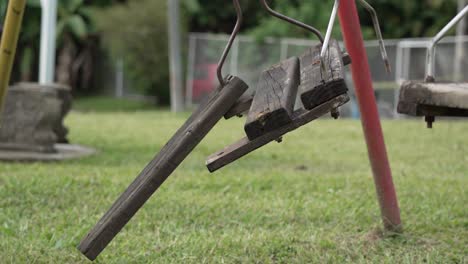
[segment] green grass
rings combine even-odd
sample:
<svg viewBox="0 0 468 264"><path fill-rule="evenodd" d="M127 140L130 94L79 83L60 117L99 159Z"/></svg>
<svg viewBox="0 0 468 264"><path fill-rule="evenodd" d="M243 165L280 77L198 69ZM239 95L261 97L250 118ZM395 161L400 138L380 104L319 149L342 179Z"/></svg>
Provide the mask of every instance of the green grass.
<svg viewBox="0 0 468 264"><path fill-rule="evenodd" d="M125 99L126 98L119 99L107 97L77 97L73 102L73 109L80 112L130 112L150 110L155 110L155 105L147 102L143 102L135 100Z"/></svg>
<svg viewBox="0 0 468 264"><path fill-rule="evenodd" d="M114 240L98 259L97 263L415 263L465 263L468 258L468 122L437 122L434 130L426 130L422 121L389 121L383 123L404 225L404 234L394 236L381 235L381 222L360 122L348 120L319 120L285 137L282 144L272 143L212 175L204 167L205 157L242 136L243 120L221 121ZM99 112L73 112L67 120L72 142L95 147L100 151L98 155L80 160L57 163L15 164L0 162L0 263L87 263L86 259L75 249L78 243L186 118L187 114L177 115L162 111Z"/></svg>

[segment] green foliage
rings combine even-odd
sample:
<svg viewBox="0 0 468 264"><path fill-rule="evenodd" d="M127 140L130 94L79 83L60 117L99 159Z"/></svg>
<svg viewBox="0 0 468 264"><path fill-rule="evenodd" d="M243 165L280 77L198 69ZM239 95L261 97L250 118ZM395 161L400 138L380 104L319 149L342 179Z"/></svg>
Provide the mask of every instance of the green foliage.
<svg viewBox="0 0 468 264"><path fill-rule="evenodd" d="M69 34L78 42L86 38L89 34L93 32L94 30L91 20L91 16L89 8L85 5L84 0L62 0L58 6L57 37L60 41L65 34Z"/></svg>
<svg viewBox="0 0 468 264"><path fill-rule="evenodd" d="M105 9L101 9L95 12L94 16L97 27L103 38L105 47L110 50L113 57L117 59L123 58L126 69L134 83L136 88L148 94L153 94L158 96L160 101L165 102L169 102L169 90L168 86L169 80L168 57L167 14L166 0L136 0L131 1L127 4L119 4Z"/></svg>
<svg viewBox="0 0 468 264"><path fill-rule="evenodd" d="M0 23L1 25L3 21L4 21L6 13L6 10L8 2L7 1L3 1L1 2L0 3Z"/></svg>
<svg viewBox="0 0 468 264"><path fill-rule="evenodd" d="M234 26L236 13L231 0L225 1L201 0L191 0L188 2L198 2L194 4L200 8L187 10L189 13L190 21L190 32L231 32ZM261 12L259 2L258 0L253 1L251 0L239 0L244 14L243 25L244 30L258 26L258 22L261 17L264 16L264 12Z"/></svg>
<svg viewBox="0 0 468 264"><path fill-rule="evenodd" d="M13 74L13 81L20 79L26 81L32 81L37 78L39 56L40 36L41 10L41 5L40 0L27 0L27 4L23 21L21 33L18 46L17 62ZM72 36L74 41L78 43L82 41L87 36L94 31L90 16L89 7L96 5L100 6L113 3L115 0L94 0L91 2L83 0L60 0L58 3L58 10L57 33L58 48L60 49L64 35L68 34ZM3 22L3 14L2 10L6 8L7 1L0 2L0 16Z"/></svg>
<svg viewBox="0 0 468 264"><path fill-rule="evenodd" d="M457 0L451 0L448 1L440 0L406 1L396 0L384 0L374 4L381 20L381 26L385 37L390 38L428 37L432 37L446 25L457 13ZM367 25L371 25L370 17L362 10L361 17L366 18L362 21Z"/></svg>
<svg viewBox="0 0 468 264"><path fill-rule="evenodd" d="M271 5L275 10L281 13L312 26L324 32L327 26L333 3L333 1L302 1L298 2L282 1L274 1ZM251 32L256 37L261 39L269 36L278 37L287 37L308 38L317 39L314 34L301 28L274 17L267 15L265 15L260 21L258 26L254 28ZM266 13L263 9L259 12ZM335 35L339 30L335 30Z"/></svg>
<svg viewBox="0 0 468 264"><path fill-rule="evenodd" d="M18 41L17 57L13 73L13 80L20 79L26 81L30 81L36 73L35 65L37 64L39 51L40 37L40 25L41 17L40 0L28 0L26 3L26 7L19 42Z"/></svg>
<svg viewBox="0 0 468 264"><path fill-rule="evenodd" d="M457 4L455 0L446 1L440 0L407 1L397 0L381 0L379 1L368 1L377 11L381 22L381 26L385 37L390 38L423 37L432 36L446 24L456 13ZM262 8L258 1L241 1L244 14L243 30L248 32L257 38L262 39L269 36L278 37L315 38L311 33L268 15ZM191 22L191 31L199 31L228 32L232 30L235 17L235 12L231 1L227 3L220 1L198 0L201 8L192 13ZM324 32L328 23L334 1L269 1L271 6L276 10L298 20L314 26ZM368 13L357 1L365 38L375 38L372 21ZM334 36L340 35L337 24Z"/></svg>

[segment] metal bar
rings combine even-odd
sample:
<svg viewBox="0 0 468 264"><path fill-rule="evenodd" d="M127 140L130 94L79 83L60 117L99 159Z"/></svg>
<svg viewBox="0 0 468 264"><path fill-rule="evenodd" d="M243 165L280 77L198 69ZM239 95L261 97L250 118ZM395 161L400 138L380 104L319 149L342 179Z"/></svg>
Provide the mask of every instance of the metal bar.
<svg viewBox="0 0 468 264"><path fill-rule="evenodd" d="M180 17L180 5L179 0L168 0L168 35L169 39L168 43L169 47L169 57L170 79L170 90L171 112L180 112L184 110L183 80L182 73L182 55L181 42L180 23L179 25Z"/></svg>
<svg viewBox="0 0 468 264"><path fill-rule="evenodd" d="M115 90L115 96L118 98L122 98L124 95L124 65L123 58L122 60L121 58L117 60L115 67L116 71L115 78L115 85L116 89Z"/></svg>
<svg viewBox="0 0 468 264"><path fill-rule="evenodd" d="M454 68L454 81L458 81L459 82L463 81L463 73L462 69L463 61L465 57L465 52L463 40L463 35L465 35L466 29L467 27L466 18L460 21L457 26L456 33L456 38ZM468 1L466 0L458 0L458 12L462 11L465 6L467 5Z"/></svg>
<svg viewBox="0 0 468 264"><path fill-rule="evenodd" d="M55 78L55 68L56 46L56 32L57 10L57 0L41 0L42 11L41 18L41 28L40 51L39 83L43 85L53 83Z"/></svg>
<svg viewBox="0 0 468 264"><path fill-rule="evenodd" d="M189 45L188 49L189 51L187 72L186 83L186 107L191 108L193 107L193 85L194 75L195 65L196 47L197 41L196 36L195 36L191 34L189 36Z"/></svg>
<svg viewBox="0 0 468 264"><path fill-rule="evenodd" d="M373 174L384 225L387 231L397 231L401 230L400 212L389 163L385 144L372 83L366 50L365 49L357 10L355 0L343 0L339 9L339 17L345 43L350 56L353 62L351 66L353 77L355 84L355 90L358 101L360 107L362 123L367 144L368 152Z"/></svg>
<svg viewBox="0 0 468 264"><path fill-rule="evenodd" d="M403 59L403 48L400 44L397 44L396 58L395 67L396 67L395 74L395 82L400 85L402 84L403 80L402 74L403 71L402 67L403 67L402 63ZM398 118L398 110L397 110L399 94L399 88L398 88L394 90L393 109L395 118Z"/></svg>
<svg viewBox="0 0 468 264"><path fill-rule="evenodd" d="M332 32L333 31L333 27L335 22L338 9L340 2L340 0L335 0L331 15L327 29L324 42L323 43L320 55L321 67L322 72L325 80L329 80L329 68L327 63L325 63L325 59L326 51L328 50Z"/></svg>
<svg viewBox="0 0 468 264"><path fill-rule="evenodd" d="M321 32L317 29L311 26L304 23L291 18L280 13L272 9L265 0L260 1L262 5L270 15L271 15L287 22L303 28L313 33L319 38L320 42L324 42Z"/></svg>
<svg viewBox="0 0 468 264"><path fill-rule="evenodd" d="M10 0L7 9L7 13L5 19L4 30L2 34L0 48L0 113L3 108L3 104L5 99L10 79L14 61L17 45L18 40L25 8L26 0Z"/></svg>
<svg viewBox="0 0 468 264"><path fill-rule="evenodd" d="M282 61L286 59L287 59L288 51L288 45L287 40L282 39L280 42L280 61Z"/></svg>
<svg viewBox="0 0 468 264"><path fill-rule="evenodd" d="M435 55L435 48L438 42L447 34L450 29L454 27L457 23L463 19L466 14L468 14L468 6L464 7L460 13L454 18L435 36L430 43L428 48L426 66L427 66L426 71L426 81L434 81L434 75L435 69L434 65Z"/></svg>
<svg viewBox="0 0 468 264"><path fill-rule="evenodd" d="M391 72L391 68L387 53L385 46L384 40L381 32L380 25L377 14L374 8L368 3L364 0L359 0L360 2L370 14L372 19L375 32L379 42L380 49L381 55L385 65L386 70L389 74Z"/></svg>
<svg viewBox="0 0 468 264"><path fill-rule="evenodd" d="M230 37L227 45L224 50L220 60L218 63L217 71L217 75L219 83L223 86L226 84L222 75L222 69L228 54L239 31L243 20L243 16L241 7L239 3L239 0L233 0L234 5L236 10L237 17L237 21L235 25L234 29Z"/></svg>

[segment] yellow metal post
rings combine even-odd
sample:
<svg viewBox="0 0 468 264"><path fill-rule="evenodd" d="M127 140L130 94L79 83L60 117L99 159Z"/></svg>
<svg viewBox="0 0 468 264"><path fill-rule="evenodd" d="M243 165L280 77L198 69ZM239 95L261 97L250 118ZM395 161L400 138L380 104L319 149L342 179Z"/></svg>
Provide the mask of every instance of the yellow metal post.
<svg viewBox="0 0 468 264"><path fill-rule="evenodd" d="M0 113L3 108L3 104L6 96L7 88L9 84L10 77L15 56L17 45L18 40L25 8L26 0L10 0L8 5L7 12L4 25L4 30L1 38L0 51Z"/></svg>

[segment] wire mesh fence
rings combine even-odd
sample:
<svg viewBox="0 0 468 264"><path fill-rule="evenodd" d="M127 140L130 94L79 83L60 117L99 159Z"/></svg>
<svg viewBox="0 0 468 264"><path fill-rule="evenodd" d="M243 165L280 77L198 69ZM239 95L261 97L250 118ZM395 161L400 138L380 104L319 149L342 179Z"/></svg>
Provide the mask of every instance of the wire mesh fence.
<svg viewBox="0 0 468 264"><path fill-rule="evenodd" d="M400 84L405 80L424 79L426 55L426 48L429 43L430 39L405 39L401 40L387 40L386 45L389 58L392 63L392 73L387 73L384 66L377 41L369 41L365 43L376 95L381 116L385 118L398 118L396 111L397 97ZM273 64L292 56L298 56L311 46L318 44L318 42L300 39L268 39L264 42L257 42L253 39L245 36L239 36L235 42L223 69L223 75L229 74L238 76L248 83L251 90L255 89L257 79L261 72ZM216 70L218 60L228 40L228 35L216 35L196 33L190 33L189 38L189 48L187 66L186 89L186 103L190 107L198 103L217 85ZM436 57L436 78L441 81L468 81L468 52L468 37L448 37L438 45ZM346 78L351 91L352 99L342 110L344 116L358 118L359 114L353 94L354 89L350 74L348 71Z"/></svg>

